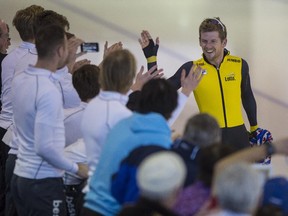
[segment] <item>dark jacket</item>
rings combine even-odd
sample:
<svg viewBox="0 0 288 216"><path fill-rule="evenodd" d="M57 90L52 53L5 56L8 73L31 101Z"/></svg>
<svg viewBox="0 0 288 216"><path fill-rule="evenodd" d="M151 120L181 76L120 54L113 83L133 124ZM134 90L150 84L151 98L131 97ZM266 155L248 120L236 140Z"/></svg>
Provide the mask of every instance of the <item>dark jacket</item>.
<svg viewBox="0 0 288 216"><path fill-rule="evenodd" d="M170 210L156 202L149 200L145 198L140 198L138 202L134 205L129 206L125 206L120 212L118 215L119 216L152 216L156 215L167 216L177 216L177 214L176 214Z"/></svg>

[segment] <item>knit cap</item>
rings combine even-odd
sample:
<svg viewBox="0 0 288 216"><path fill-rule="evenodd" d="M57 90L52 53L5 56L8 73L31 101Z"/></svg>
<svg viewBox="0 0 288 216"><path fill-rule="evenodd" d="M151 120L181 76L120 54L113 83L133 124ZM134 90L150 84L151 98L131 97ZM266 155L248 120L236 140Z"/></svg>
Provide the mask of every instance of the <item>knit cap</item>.
<svg viewBox="0 0 288 216"><path fill-rule="evenodd" d="M163 199L168 196L174 191L182 186L186 177L186 167L184 163L182 158L175 153L166 151L162 152L155 153L149 156L143 160L139 167L137 174L137 180L141 195L152 200L156 200Z"/></svg>

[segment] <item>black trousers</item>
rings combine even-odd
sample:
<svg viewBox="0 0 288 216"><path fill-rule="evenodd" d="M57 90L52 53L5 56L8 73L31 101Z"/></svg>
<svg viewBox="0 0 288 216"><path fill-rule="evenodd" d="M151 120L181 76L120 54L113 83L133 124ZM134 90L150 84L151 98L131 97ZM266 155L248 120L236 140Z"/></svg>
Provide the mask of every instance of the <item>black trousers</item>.
<svg viewBox="0 0 288 216"><path fill-rule="evenodd" d="M84 194L82 193L82 189L85 187L86 183L85 179L81 184L77 185L65 185L66 204L67 206L67 216L79 216L84 202L83 203L83 198Z"/></svg>
<svg viewBox="0 0 288 216"><path fill-rule="evenodd" d="M6 160L8 155L8 151L10 150L9 146L6 145L2 140L2 139L7 131L6 129L0 127L0 216L5 216L5 187L6 189L5 182L5 168Z"/></svg>
<svg viewBox="0 0 288 216"><path fill-rule="evenodd" d="M222 132L222 140L223 144L225 144L229 145L233 147L235 151L238 150L245 148L250 146L249 139L249 135L244 124L239 126L228 128L221 128Z"/></svg>
<svg viewBox="0 0 288 216"><path fill-rule="evenodd" d="M62 178L55 178L33 179L24 178L13 174L11 185L11 189L13 198L15 202L18 215L33 216L49 216L54 215L63 216L67 216L66 210L66 206L63 181Z"/></svg>
<svg viewBox="0 0 288 216"><path fill-rule="evenodd" d="M6 189L6 194L5 199L6 203L5 208L5 216L17 216L17 213L15 203L12 196L11 187L11 181L13 174L14 169L17 157L17 155L15 154L8 154L8 157L6 161L5 177Z"/></svg>
<svg viewBox="0 0 288 216"><path fill-rule="evenodd" d="M81 216L105 216L101 214L93 211L87 208L83 207L82 211L81 212Z"/></svg>

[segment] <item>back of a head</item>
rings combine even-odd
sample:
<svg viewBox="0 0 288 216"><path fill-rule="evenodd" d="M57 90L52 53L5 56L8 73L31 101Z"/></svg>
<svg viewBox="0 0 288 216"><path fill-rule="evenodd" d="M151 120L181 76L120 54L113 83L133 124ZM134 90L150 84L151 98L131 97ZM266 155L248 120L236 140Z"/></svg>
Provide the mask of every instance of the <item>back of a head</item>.
<svg viewBox="0 0 288 216"><path fill-rule="evenodd" d="M212 144L213 143L220 142L221 140L221 130L218 123L216 119L210 115L205 113L200 113L202 114L197 114L191 117L186 123L184 131L183 139L191 143L200 147L204 147Z"/></svg>
<svg viewBox="0 0 288 216"><path fill-rule="evenodd" d="M223 170L216 174L213 184L213 195L217 200L220 207L224 210L231 211L237 213L244 213L251 214L256 208L259 202L259 200L263 183L263 180L257 171L252 168L251 165L242 162L237 164L232 164Z"/></svg>
<svg viewBox="0 0 288 216"><path fill-rule="evenodd" d="M178 101L178 95L177 91L173 85L168 81L164 79L159 78L157 79L153 79L144 84L144 85L141 91L141 94L138 106L138 111L139 113L146 114L150 112L155 112L161 114L164 118L168 120L171 116L172 113L177 106Z"/></svg>
<svg viewBox="0 0 288 216"><path fill-rule="evenodd" d="M44 8L40 6L36 5L32 5L24 9L20 10L17 11L16 14L13 19L13 24L17 30L20 36L23 41L29 41L34 39L34 31L33 33L34 23L35 17L40 13L44 11Z"/></svg>
<svg viewBox="0 0 288 216"><path fill-rule="evenodd" d="M65 32L63 28L57 25L50 25L40 29L37 33L35 39L35 43L39 59L50 58L54 56L57 47L60 46L64 45L65 38L66 36Z"/></svg>
<svg viewBox="0 0 288 216"><path fill-rule="evenodd" d="M103 60L102 69L100 76L100 80L101 88L106 91L113 91L122 93L126 94L130 88L132 84L136 74L136 61L134 56L129 50L123 49L125 50L118 50L111 53Z"/></svg>
<svg viewBox="0 0 288 216"><path fill-rule="evenodd" d="M207 32L211 32L215 31L219 32L219 37L221 38L221 42L222 41L227 38L227 31L226 27L222 22L219 17L216 17L212 18L207 18L200 24L199 29L199 37L201 37L201 33Z"/></svg>
<svg viewBox="0 0 288 216"><path fill-rule="evenodd" d="M69 30L70 25L66 17L54 11L50 10L44 10L44 11L36 15L34 22L34 34L37 34L37 31L40 29L50 25L58 25L62 27L65 31Z"/></svg>
<svg viewBox="0 0 288 216"><path fill-rule="evenodd" d="M211 187L213 177L214 173L214 168L217 162L221 159L227 156L232 153L233 153L233 148L232 148L228 145L223 144L219 143L215 143L201 149L198 156L199 176L199 178L206 186Z"/></svg>
<svg viewBox="0 0 288 216"><path fill-rule="evenodd" d="M278 176L280 177L274 177L267 180L264 185L264 190L263 194L262 203L263 206L267 206L271 205L281 209L284 215L288 215L288 180L284 177Z"/></svg>
<svg viewBox="0 0 288 216"><path fill-rule="evenodd" d="M98 94L100 90L99 79L100 70L98 66L90 64L88 64L81 67L73 73L72 77L72 81L73 85L77 92L81 100L81 101L86 102L90 99L94 98Z"/></svg>
<svg viewBox="0 0 288 216"><path fill-rule="evenodd" d="M187 173L185 165L181 157L175 153L167 151L162 151L157 153L154 153L144 159L141 163L138 168L137 177L137 181L141 196L151 200L158 201L163 201L166 199L170 199L175 193L175 191L179 190L182 186L184 182Z"/></svg>

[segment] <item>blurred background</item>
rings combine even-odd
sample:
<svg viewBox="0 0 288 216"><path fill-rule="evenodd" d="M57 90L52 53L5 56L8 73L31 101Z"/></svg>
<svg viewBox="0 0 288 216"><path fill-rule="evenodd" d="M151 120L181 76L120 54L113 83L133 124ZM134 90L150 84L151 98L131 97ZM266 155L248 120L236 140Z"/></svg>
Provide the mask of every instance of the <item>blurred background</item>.
<svg viewBox="0 0 288 216"><path fill-rule="evenodd" d="M41 5L46 9L51 9L67 17L70 24L70 32L88 42L98 42L100 46L100 53L87 54L81 57L89 59L97 65L102 60L104 44L106 40L110 45L119 41L136 56L139 70L141 65L146 66L146 62L139 44L138 39L142 30L149 30L153 38L160 37L160 47L158 53L159 68L163 68L166 78L170 76L186 61L198 59L202 53L198 40L199 36L198 27L205 18L212 17L220 17L222 22L226 25L228 32L228 41L227 48L234 55L240 56L248 62L250 69L251 84L257 101L258 115L258 125L271 131L275 141L287 136L288 111L288 72L287 65L288 57L286 49L288 45L288 0L282 0L172 0L84 0L80 1L72 0L0 0L0 18L5 20L10 26L11 46L9 51L20 43L20 39L16 30L12 25L12 20L17 10L24 8L33 4ZM190 116L199 112L192 94L185 108L173 126L176 132L181 134L186 121ZM288 175L288 161L285 157L275 156L272 160L272 175Z"/></svg>

